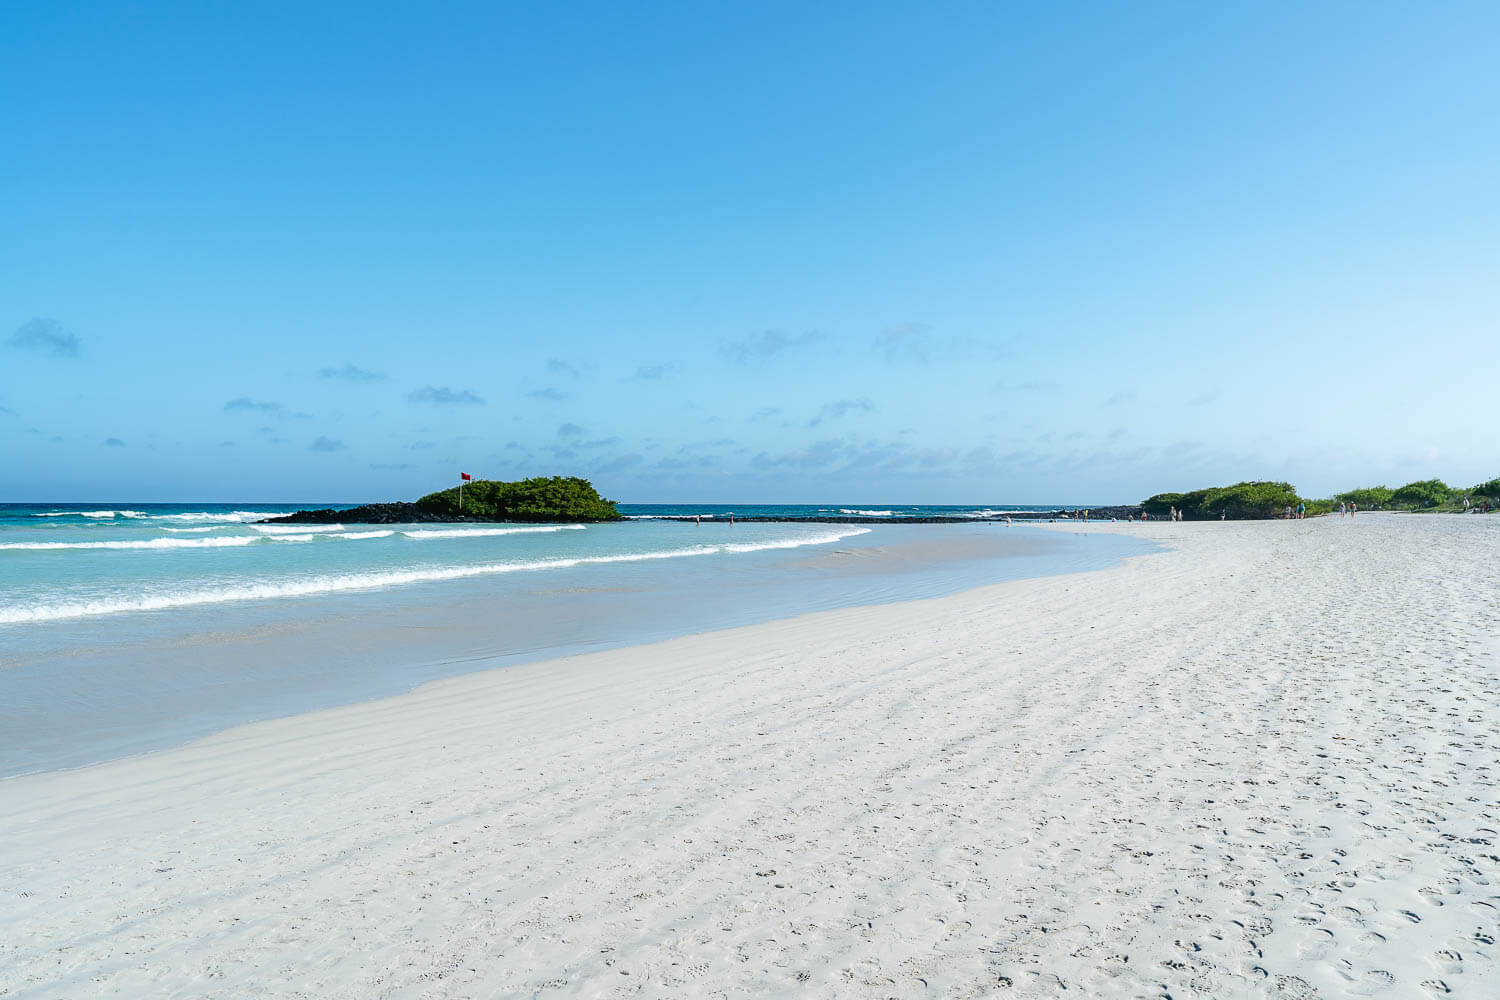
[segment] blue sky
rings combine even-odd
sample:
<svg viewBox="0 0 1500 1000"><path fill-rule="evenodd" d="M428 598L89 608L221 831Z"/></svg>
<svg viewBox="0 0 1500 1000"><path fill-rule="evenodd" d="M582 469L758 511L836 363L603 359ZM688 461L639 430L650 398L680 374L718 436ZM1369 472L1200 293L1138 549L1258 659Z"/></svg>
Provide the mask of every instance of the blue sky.
<svg viewBox="0 0 1500 1000"><path fill-rule="evenodd" d="M460 470L491 478L580 473L621 501L1104 502L1248 478L1289 479L1307 494L1436 476L1464 486L1500 473L1493 416L1500 343L1500 8L1493 4L283 4L13 4L0 11L0 219L0 499L391 499L450 485Z"/></svg>

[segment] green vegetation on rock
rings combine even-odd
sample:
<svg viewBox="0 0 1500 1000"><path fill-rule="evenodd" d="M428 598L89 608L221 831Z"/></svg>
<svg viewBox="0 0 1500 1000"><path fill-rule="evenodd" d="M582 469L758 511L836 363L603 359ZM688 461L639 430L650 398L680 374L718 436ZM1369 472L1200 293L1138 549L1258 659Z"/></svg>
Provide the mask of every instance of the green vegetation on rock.
<svg viewBox="0 0 1500 1000"><path fill-rule="evenodd" d="M1394 491L1382 485L1378 486L1356 489L1338 494L1332 499L1340 502L1357 504L1360 508L1368 510L1382 507L1389 502Z"/></svg>
<svg viewBox="0 0 1500 1000"><path fill-rule="evenodd" d="M1221 514L1228 520L1281 518L1288 506L1295 509L1301 502L1307 515L1328 514L1342 504L1356 504L1360 510L1463 512L1466 497L1474 510L1491 510L1500 499L1500 477L1466 489L1455 489L1438 479L1413 482L1394 490L1382 485L1350 490L1328 499L1299 498L1291 484L1283 482L1242 482L1232 486L1202 489L1183 493L1160 493L1141 502L1141 510L1152 517L1166 516L1173 507L1190 520L1219 519Z"/></svg>
<svg viewBox="0 0 1500 1000"><path fill-rule="evenodd" d="M1450 487L1440 479L1434 479L1412 482L1394 490L1381 486L1353 490L1334 496L1335 501L1356 503L1362 510L1419 511L1464 511L1463 501L1467 497L1473 505L1500 500L1500 477L1474 486L1466 490Z"/></svg>
<svg viewBox="0 0 1500 1000"><path fill-rule="evenodd" d="M1155 495L1143 501L1140 506L1145 513L1155 516L1168 514L1172 508L1183 509L1184 494L1169 492Z"/></svg>
<svg viewBox="0 0 1500 1000"><path fill-rule="evenodd" d="M1388 505L1394 508L1417 509L1431 508L1447 503L1458 494L1439 479L1408 483L1393 492Z"/></svg>
<svg viewBox="0 0 1500 1000"><path fill-rule="evenodd" d="M419 509L433 513L468 516L493 520L536 522L581 522L614 521L622 518L613 502L602 498L588 480L576 477L538 477L515 482L478 480L463 485L461 510L459 488L455 487L422 497L415 503Z"/></svg>
<svg viewBox="0 0 1500 1000"><path fill-rule="evenodd" d="M1286 482L1248 481L1229 486L1201 489L1179 494L1175 493L1158 494L1141 503L1143 510L1154 516L1167 513L1169 507L1176 507L1189 520L1227 519L1232 520L1277 518L1283 516L1286 507L1295 507L1301 502L1294 488Z"/></svg>

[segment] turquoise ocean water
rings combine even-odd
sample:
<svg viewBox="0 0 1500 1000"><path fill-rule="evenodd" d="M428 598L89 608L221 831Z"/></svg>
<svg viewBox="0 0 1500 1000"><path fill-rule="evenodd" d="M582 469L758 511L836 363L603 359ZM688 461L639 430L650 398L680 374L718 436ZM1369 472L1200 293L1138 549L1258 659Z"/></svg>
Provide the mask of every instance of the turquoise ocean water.
<svg viewBox="0 0 1500 1000"><path fill-rule="evenodd" d="M1150 547L1131 538L1046 532L1017 524L902 525L889 522L921 514L977 515L1018 507L895 507L871 505L804 507L621 505L632 520L609 525L260 525L257 520L314 504L197 504L0 505L0 776L82 764L171 745L244 722L399 693L427 680L475 670L840 607L932 596L999 580L1100 567ZM738 516L859 515L863 524L726 523L731 510ZM715 515L696 525L658 519L681 514Z"/></svg>

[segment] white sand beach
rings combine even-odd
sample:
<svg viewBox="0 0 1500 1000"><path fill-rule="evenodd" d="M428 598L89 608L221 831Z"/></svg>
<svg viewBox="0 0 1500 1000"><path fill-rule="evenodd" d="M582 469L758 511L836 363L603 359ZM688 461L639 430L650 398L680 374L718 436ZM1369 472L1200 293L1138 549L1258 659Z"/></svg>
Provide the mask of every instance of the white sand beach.
<svg viewBox="0 0 1500 1000"><path fill-rule="evenodd" d="M393 699L242 727L180 748L82 769L0 781L0 997L534 997L674 996L955 997L1495 997L1500 990L1500 517L1366 515L1288 522L1057 526L1057 531L1136 531L1168 547L1106 571L1000 584L934 600L851 609L442 681Z"/></svg>

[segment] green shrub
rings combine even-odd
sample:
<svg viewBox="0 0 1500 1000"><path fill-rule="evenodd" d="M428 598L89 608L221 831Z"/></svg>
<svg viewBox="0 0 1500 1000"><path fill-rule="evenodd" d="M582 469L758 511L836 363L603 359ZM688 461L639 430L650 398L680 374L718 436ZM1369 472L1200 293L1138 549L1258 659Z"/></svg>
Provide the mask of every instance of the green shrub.
<svg viewBox="0 0 1500 1000"><path fill-rule="evenodd" d="M1211 489L1199 489L1181 494L1181 501L1178 505L1179 510L1184 511L1184 519L1217 519L1220 515L1215 511L1209 511L1206 506L1206 502Z"/></svg>
<svg viewBox="0 0 1500 1000"><path fill-rule="evenodd" d="M1487 482L1476 485L1469 492L1471 495L1480 496L1492 499L1500 499L1500 478L1496 478Z"/></svg>
<svg viewBox="0 0 1500 1000"><path fill-rule="evenodd" d="M1440 480L1433 479L1424 481L1413 482L1399 488L1392 493L1390 500L1392 506L1410 509L1420 509L1438 506L1451 500L1455 495L1455 491Z"/></svg>
<svg viewBox="0 0 1500 1000"><path fill-rule="evenodd" d="M1184 494L1178 493L1161 493L1142 501L1141 506L1143 511L1154 516L1168 514L1171 508L1175 507L1181 509Z"/></svg>
<svg viewBox="0 0 1500 1000"><path fill-rule="evenodd" d="M576 477L537 477L515 482L477 480L462 487L462 507L460 511L459 488L455 487L425 496L416 501L417 508L435 513L456 514L500 520L544 522L583 522L620 520L621 516L612 501L602 499L589 481Z"/></svg>
<svg viewBox="0 0 1500 1000"><path fill-rule="evenodd" d="M1228 519L1260 519L1280 517L1288 506L1295 509L1300 499L1292 486L1285 482L1254 481L1236 484L1232 486L1209 490L1203 504L1213 517L1224 511Z"/></svg>
<svg viewBox="0 0 1500 1000"><path fill-rule="evenodd" d="M1151 515L1166 514L1169 508L1175 506L1190 520L1218 520L1223 515L1228 519L1262 519L1282 516L1287 505L1295 508L1300 501L1295 490L1289 483L1252 481L1229 486L1195 490L1185 493L1163 493L1142 502L1142 509Z"/></svg>
<svg viewBox="0 0 1500 1000"><path fill-rule="evenodd" d="M1357 504L1360 508L1371 509L1381 507L1390 502L1393 491L1383 485L1352 490L1344 493L1337 494L1334 499L1341 502Z"/></svg>

